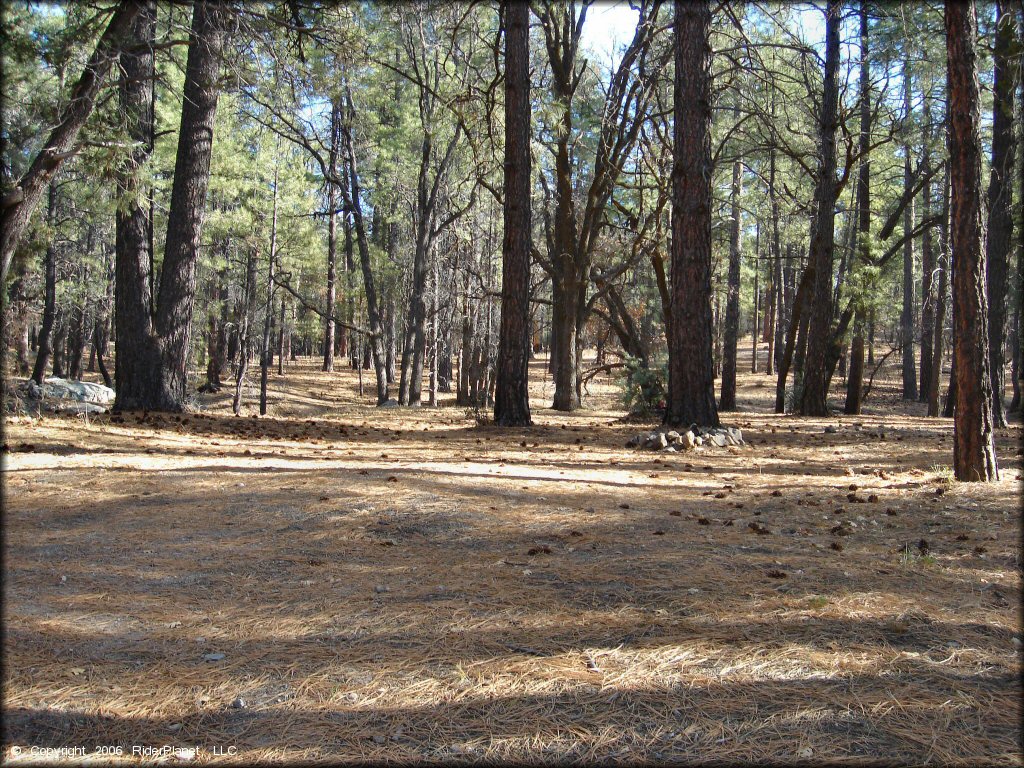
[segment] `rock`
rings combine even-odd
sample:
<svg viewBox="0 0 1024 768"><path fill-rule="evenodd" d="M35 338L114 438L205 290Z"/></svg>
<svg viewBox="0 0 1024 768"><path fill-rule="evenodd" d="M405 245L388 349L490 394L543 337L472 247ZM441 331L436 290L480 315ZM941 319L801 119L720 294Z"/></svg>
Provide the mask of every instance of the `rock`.
<svg viewBox="0 0 1024 768"><path fill-rule="evenodd" d="M80 402L75 401L65 404L56 404L53 409L58 412L77 415L88 414L100 414L108 412L108 408L99 404L88 402Z"/></svg>
<svg viewBox="0 0 1024 768"><path fill-rule="evenodd" d="M214 652L212 653L204 654L203 659L210 662L214 662L222 660L225 658L225 654L221 652Z"/></svg>
<svg viewBox="0 0 1024 768"><path fill-rule="evenodd" d="M696 444L696 436L692 431L688 430L681 435L681 443L684 449L692 449Z"/></svg>
<svg viewBox="0 0 1024 768"><path fill-rule="evenodd" d="M661 447L659 438L661 433L655 432L651 432L643 436L642 447L649 449L656 449Z"/></svg>
<svg viewBox="0 0 1024 768"><path fill-rule="evenodd" d="M674 453L678 452L677 446L673 445L668 445L667 447L662 450L665 452Z"/></svg>
<svg viewBox="0 0 1024 768"><path fill-rule="evenodd" d="M745 445L741 430L733 427L724 427L723 429L728 439L729 445L740 446Z"/></svg>
<svg viewBox="0 0 1024 768"><path fill-rule="evenodd" d="M231 707L235 709L244 709L247 707L247 703L244 698L238 697L232 702Z"/></svg>
<svg viewBox="0 0 1024 768"><path fill-rule="evenodd" d="M694 439L694 445L700 447L698 446L703 446L704 442L703 438L700 436L696 436Z"/></svg>
<svg viewBox="0 0 1024 768"><path fill-rule="evenodd" d="M742 433L739 429L731 427L705 428L699 428L695 427L691 431L695 431L696 439L703 441L699 444L705 443L719 447L734 446L741 446L745 445L742 435Z"/></svg>
<svg viewBox="0 0 1024 768"><path fill-rule="evenodd" d="M658 450L663 449L668 446L668 440L665 433L657 432L655 435L653 442L654 447Z"/></svg>
<svg viewBox="0 0 1024 768"><path fill-rule="evenodd" d="M681 436L677 431L673 430L666 433L666 437L670 443L679 443Z"/></svg>
<svg viewBox="0 0 1024 768"><path fill-rule="evenodd" d="M67 380L55 377L46 378L42 388L43 396L58 399L65 399L85 403L93 403L104 407L113 403L115 396L114 390L103 385L89 382Z"/></svg>
<svg viewBox="0 0 1024 768"><path fill-rule="evenodd" d="M399 402L393 399L389 399L377 407L382 408L396 408L400 407Z"/></svg>
<svg viewBox="0 0 1024 768"><path fill-rule="evenodd" d="M829 425L825 426L823 432L827 434L835 434L839 431L835 426Z"/></svg>

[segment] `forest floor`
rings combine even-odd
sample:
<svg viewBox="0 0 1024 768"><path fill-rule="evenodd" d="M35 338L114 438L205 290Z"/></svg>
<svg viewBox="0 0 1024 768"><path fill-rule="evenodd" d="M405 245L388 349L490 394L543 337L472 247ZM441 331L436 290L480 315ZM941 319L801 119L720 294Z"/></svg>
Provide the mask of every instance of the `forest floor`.
<svg viewBox="0 0 1024 768"><path fill-rule="evenodd" d="M357 396L355 372L322 373L305 359L271 378L271 416L233 418L228 393L202 397L199 411L188 415L10 418L5 435L3 756L6 763L60 757L37 748L83 748L86 757L154 757L165 744L185 751L157 755L172 762L332 761L527 762L910 763L1021 764L1021 424L997 435L1002 481L982 485L951 481L952 421L925 418L923 405L899 402L894 380L877 383L861 417L803 418L771 414L774 378L742 373L737 411L723 421L741 428L749 445L666 455L623 447L645 424L624 420L612 378L596 379L585 410L570 415L552 411L542 360L534 363L534 428L496 429L445 399L439 409L375 409L369 373L365 398Z"/></svg>

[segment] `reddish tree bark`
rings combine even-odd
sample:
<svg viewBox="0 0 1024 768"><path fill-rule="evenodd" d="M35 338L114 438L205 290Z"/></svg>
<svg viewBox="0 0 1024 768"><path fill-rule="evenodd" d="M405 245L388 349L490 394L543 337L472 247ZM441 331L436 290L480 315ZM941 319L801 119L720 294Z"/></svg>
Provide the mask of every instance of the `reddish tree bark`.
<svg viewBox="0 0 1024 768"><path fill-rule="evenodd" d="M531 232L530 188L529 7L525 2L506 2L504 9L505 22L505 169L502 292L499 344L497 362L494 419L501 426L525 426L531 424L528 384L529 344L529 300Z"/></svg>
<svg viewBox="0 0 1024 768"><path fill-rule="evenodd" d="M673 426L719 426L719 418L714 395L712 350L711 273L711 159L710 136L711 121L710 80L711 55L710 36L711 10L707 1L691 2L675 1L674 157L672 200L671 274L672 320L668 328L668 392L664 423Z"/></svg>
<svg viewBox="0 0 1024 768"><path fill-rule="evenodd" d="M1019 51L1014 55L1016 25L1015 10L1009 2L1003 0L997 6L998 19L994 55L995 72L994 79L992 158L988 198L988 222L986 246L986 265L989 342L989 363L992 392L993 423L996 428L1007 425L1002 397L1005 361L1004 342L1007 313L1006 302L1009 260L1013 237L1013 183L1016 143L1013 121L1015 87L1019 63Z"/></svg>
<svg viewBox="0 0 1024 768"><path fill-rule="evenodd" d="M974 2L946 1L945 14L948 78L949 120L949 148L951 183L951 236L953 271L954 361L956 386L954 424L954 475L961 481L991 481L999 479L993 439L991 380L989 374L985 265L982 252L981 161L979 90L976 47L977 25Z"/></svg>

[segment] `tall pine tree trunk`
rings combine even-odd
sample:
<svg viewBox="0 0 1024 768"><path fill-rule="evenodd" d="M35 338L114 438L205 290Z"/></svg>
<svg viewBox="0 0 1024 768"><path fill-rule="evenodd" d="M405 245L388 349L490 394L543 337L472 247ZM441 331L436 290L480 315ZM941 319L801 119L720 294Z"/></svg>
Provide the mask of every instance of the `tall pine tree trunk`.
<svg viewBox="0 0 1024 768"><path fill-rule="evenodd" d="M232 406L234 415L238 417L241 413L242 393L248 370L250 353L250 329L252 321L251 317L255 300L258 253L255 249L250 248L247 255L246 270L246 279L241 308L241 314L237 332L239 349L239 361L236 369L235 388Z"/></svg>
<svg viewBox="0 0 1024 768"><path fill-rule="evenodd" d="M933 280L935 265L932 226L927 226L922 234L922 294L920 348L920 380L919 401L928 403L930 395L934 326L935 320L935 300ZM930 108L926 99L924 109L925 118L927 122L922 159L922 173L928 176L931 172L931 158L929 144L932 130ZM932 214L931 181L927 180L922 189L922 219L928 219Z"/></svg>
<svg viewBox="0 0 1024 768"><path fill-rule="evenodd" d="M1002 0L997 5L998 19L994 55L995 71L993 109L992 161L988 197L988 222L986 248L989 348L989 366L992 391L992 418L994 427L1006 427L1006 418L1003 402L1005 356L1004 347L1007 310L1006 301L1009 262L1013 236L1013 179L1015 166L1014 97L1020 54L1019 44L1015 39L1016 26L1015 9L1008 0Z"/></svg>
<svg viewBox="0 0 1024 768"><path fill-rule="evenodd" d="M935 315L932 342L932 364L928 389L928 403L927 416L932 417L939 417L939 395L943 357L943 339L950 266L947 231L949 202L948 187L948 176L944 174L944 185L942 214L943 222L940 229L938 272L938 287L936 292Z"/></svg>
<svg viewBox="0 0 1024 768"><path fill-rule="evenodd" d="M42 385L51 358L56 308L56 267L57 247L52 236L47 245L44 262L44 309L39 333L37 337L37 353L31 377L38 385ZM54 180L48 190L47 221L52 224L56 218L57 195L57 186Z"/></svg>
<svg viewBox="0 0 1024 768"><path fill-rule="evenodd" d="M506 2L504 6L506 37L505 60L505 140L504 223L502 275L502 299L496 377L494 422L503 426L526 426L531 424L528 383L529 363L529 303L531 224L530 195L530 153L529 8L526 3Z"/></svg>
<svg viewBox="0 0 1024 768"><path fill-rule="evenodd" d="M851 261L859 260L866 267L870 259L871 196L870 192L871 170L870 156L871 110L869 27L866 0L861 0L859 11L860 33L860 121L859 143L860 164L857 182L858 239L855 254ZM857 297L854 319L854 327L849 359L849 365L844 413L854 415L861 413L865 354L865 338L866 312L864 307L867 297Z"/></svg>
<svg viewBox="0 0 1024 768"><path fill-rule="evenodd" d="M1012 378L1013 396L1009 408L1011 412L1021 412L1024 371L1024 219L1017 230L1017 286L1014 316L1014 332L1012 348ZM1018 166L1018 199L1024 206L1024 69L1019 78L1020 85L1017 102L1017 122L1020 132L1019 145L1021 149ZM1021 34L1024 39L1024 8L1021 8Z"/></svg>
<svg viewBox="0 0 1024 768"><path fill-rule="evenodd" d="M261 367L259 412L261 416L267 414L267 402L269 369L272 365L273 350L271 345L273 325L274 278L277 254L278 192L279 170L275 168L273 184L273 195L270 246L266 286L267 293L264 310L264 324L262 340L260 361Z"/></svg>
<svg viewBox="0 0 1024 768"><path fill-rule="evenodd" d="M131 28L131 41L120 56L119 102L122 119L134 147L118 174L118 189L123 202L117 209L115 223L115 372L116 392L114 409L118 411L155 407L153 394L159 390L159 346L153 329L152 300L152 226L149 185L141 177L153 147L154 67L155 3L151 1L143 4Z"/></svg>
<svg viewBox="0 0 1024 768"><path fill-rule="evenodd" d="M770 163L770 181L769 190L771 198L772 214L772 247L774 267L775 301L773 307L774 338L773 343L773 359L774 369L768 372L770 376L776 373L780 365L783 352L786 309L786 291L785 276L787 271L783 268L779 227L779 211L778 200L775 184L775 151L772 149Z"/></svg>
<svg viewBox="0 0 1024 768"><path fill-rule="evenodd" d="M914 204L912 198L904 208L903 219L904 240L903 256L902 310L900 324L900 333L902 368L902 396L904 400L917 400L916 368L914 354L914 263L913 240L910 235L913 230L914 214ZM912 115L911 106L911 92L912 84L909 59L904 59L904 106L907 125L905 130L909 133ZM908 194L913 182L913 174L911 164L911 149L909 138L903 144L904 162L904 194Z"/></svg>
<svg viewBox="0 0 1024 768"><path fill-rule="evenodd" d="M366 234L361 204L361 196L356 155L350 122L354 109L350 94L346 94L346 118L343 128L349 187L345 202L352 214L352 225L356 238L365 293L369 338L363 343L369 346L374 369L378 405L385 403L389 397L388 383L386 371L382 322L375 281L372 270L368 239Z"/></svg>
<svg viewBox="0 0 1024 768"><path fill-rule="evenodd" d="M729 261L727 283L726 316L724 326L724 343L722 363L721 395L719 407L720 411L732 411L736 409L737 343L740 302L741 216L740 199L742 192L742 165L740 159L735 159L732 170L730 238ZM734 119L739 119L739 97L737 93ZM754 333L756 338L756 327Z"/></svg>
<svg viewBox="0 0 1024 768"><path fill-rule="evenodd" d="M806 327L806 317L810 291L814 283L815 272L812 263L803 272L799 284L789 304L788 321L784 342L780 347L782 351L778 365L776 386L775 413L782 413L786 412L786 384L788 375L796 356L798 334L801 327ZM793 257L793 248L787 243L787 256L790 261Z"/></svg>
<svg viewBox="0 0 1024 768"><path fill-rule="evenodd" d="M827 385L828 375L826 359L831 335L832 313L832 267L836 189L836 133L838 121L838 101L839 31L842 6L840 0L829 0L826 9L826 26L824 84L819 127L820 151L821 159L815 199L815 212L812 224L809 262L814 265L815 279L809 320L805 370L803 380L800 412L806 416L824 416L828 415L827 400Z"/></svg>
<svg viewBox="0 0 1024 768"><path fill-rule="evenodd" d="M985 266L982 249L981 155L979 91L976 48L977 24L974 2L961 3L947 0L945 11L949 101L951 197L951 236L953 267L954 366L956 377L956 399L954 419L954 475L960 481L991 481L999 479L993 438L991 380L988 368L987 308L985 290Z"/></svg>
<svg viewBox="0 0 1024 768"><path fill-rule="evenodd" d="M719 418L715 400L712 367L711 263L711 103L710 84L711 50L710 39L711 9L707 1L691 2L676 0L674 34L675 75L674 84L674 163L672 179L671 250L672 308L668 334L668 389L664 424L674 426L719 426Z"/></svg>
<svg viewBox="0 0 1024 768"><path fill-rule="evenodd" d="M580 408L579 387L579 370L576 353L579 344L577 318L579 310L579 298L585 288L576 257L576 227L574 219L572 178L568 138L571 134L571 115L566 105L555 153L555 203L554 240L556 251L552 256L554 271L552 278L552 376L555 389L552 406L555 410L570 411Z"/></svg>
<svg viewBox="0 0 1024 768"><path fill-rule="evenodd" d="M323 371L333 373L335 354L335 334L339 332L335 323L337 287L337 186L335 178L329 178L327 182L328 229L327 258L326 313L324 320ZM341 139L340 126L340 100L336 99L332 102L331 117L331 138L328 161L329 169L332 176L336 175L339 149Z"/></svg>
<svg viewBox="0 0 1024 768"><path fill-rule="evenodd" d="M212 153L214 121L220 90L219 79L228 7L220 3L200 1L195 3L186 69L180 128L167 228L167 236L154 324L161 346L160 391L154 394L153 407L159 410L181 411L185 404L195 288L196 267L198 260Z"/></svg>
<svg viewBox="0 0 1024 768"><path fill-rule="evenodd" d="M54 331L51 338L52 362L52 376L60 378L65 377L66 348L69 328L68 311L58 306L55 314Z"/></svg>

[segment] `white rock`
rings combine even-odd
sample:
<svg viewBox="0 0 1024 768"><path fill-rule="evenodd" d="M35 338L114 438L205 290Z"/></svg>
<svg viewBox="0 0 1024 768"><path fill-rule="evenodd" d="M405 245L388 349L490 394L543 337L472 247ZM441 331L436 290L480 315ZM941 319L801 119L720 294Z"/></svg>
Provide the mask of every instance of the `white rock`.
<svg viewBox="0 0 1024 768"><path fill-rule="evenodd" d="M84 403L90 403L105 406L113 403L115 396L114 390L103 385L90 382L75 381L54 377L50 377L44 380L43 391L44 396L59 399L66 399Z"/></svg>

